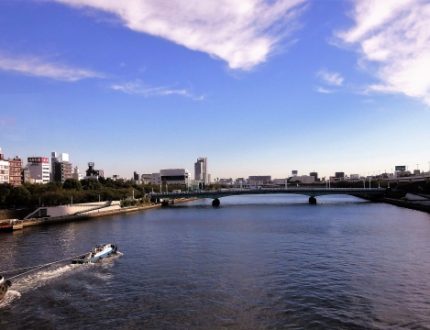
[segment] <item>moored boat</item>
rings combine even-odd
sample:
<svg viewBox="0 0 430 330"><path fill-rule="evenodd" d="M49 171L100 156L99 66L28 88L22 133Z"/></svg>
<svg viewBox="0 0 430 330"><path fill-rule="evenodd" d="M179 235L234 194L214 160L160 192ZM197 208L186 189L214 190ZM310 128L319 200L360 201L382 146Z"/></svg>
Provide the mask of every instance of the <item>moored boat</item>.
<svg viewBox="0 0 430 330"><path fill-rule="evenodd" d="M10 221L2 221L4 222L0 222L0 232L13 232L13 223Z"/></svg>
<svg viewBox="0 0 430 330"><path fill-rule="evenodd" d="M8 288L12 285L11 281L7 280L2 276L0 274L0 301L2 301L2 300L6 294L8 290Z"/></svg>
<svg viewBox="0 0 430 330"><path fill-rule="evenodd" d="M103 244L105 245L100 245L96 247L90 252L80 256L72 260L72 264L76 264L93 263L97 262L102 259L111 256L112 254L116 254L118 250L116 245L112 244Z"/></svg>

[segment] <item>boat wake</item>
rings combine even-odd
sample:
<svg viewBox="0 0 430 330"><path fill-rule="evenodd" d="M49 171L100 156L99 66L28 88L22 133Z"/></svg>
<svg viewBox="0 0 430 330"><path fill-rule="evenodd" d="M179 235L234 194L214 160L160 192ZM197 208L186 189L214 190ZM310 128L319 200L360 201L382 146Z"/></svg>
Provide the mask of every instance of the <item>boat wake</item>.
<svg viewBox="0 0 430 330"><path fill-rule="evenodd" d="M22 294L24 294L28 292L39 288L58 278L69 275L72 273L80 272L89 269L89 267L95 267L100 264L104 267L112 265L114 260L115 260L124 254L118 251L118 252L112 255L108 258L101 259L98 263L76 264L67 264L59 266L51 266L42 270L36 270L28 274L17 277L12 284L12 288L8 290L4 298L0 302L0 309L9 305L14 301L20 298Z"/></svg>
<svg viewBox="0 0 430 330"><path fill-rule="evenodd" d="M57 267L53 269L41 270L22 277L14 281L13 285L13 289L18 291L21 293L25 293L31 290L33 290L45 285L49 282L62 276L72 271L77 271L77 265L68 264L63 266Z"/></svg>
<svg viewBox="0 0 430 330"><path fill-rule="evenodd" d="M15 290L12 290L10 288L4 297L0 302L0 309L1 309L8 306L14 301L20 298L21 297L21 293Z"/></svg>

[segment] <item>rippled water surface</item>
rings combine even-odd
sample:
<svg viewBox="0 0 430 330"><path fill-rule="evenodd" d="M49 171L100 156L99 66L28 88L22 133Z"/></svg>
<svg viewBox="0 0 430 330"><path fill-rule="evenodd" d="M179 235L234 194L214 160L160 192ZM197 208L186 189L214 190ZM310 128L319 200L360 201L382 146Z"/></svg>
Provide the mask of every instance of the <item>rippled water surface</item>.
<svg viewBox="0 0 430 330"><path fill-rule="evenodd" d="M430 329L430 215L389 205L368 203L346 196L321 197L317 206L309 206L304 196L271 196L233 197L221 199L222 207L214 210L206 200L133 214L45 227L27 228L22 232L0 235L0 272L70 257L88 251L96 244L110 242L118 244L123 255L92 265L71 265L64 263L33 272L16 279L0 307L0 329L52 328L71 329L131 329L152 328L175 329L199 328L204 329L235 328L248 329L298 328L356 329L391 329L400 328Z"/></svg>

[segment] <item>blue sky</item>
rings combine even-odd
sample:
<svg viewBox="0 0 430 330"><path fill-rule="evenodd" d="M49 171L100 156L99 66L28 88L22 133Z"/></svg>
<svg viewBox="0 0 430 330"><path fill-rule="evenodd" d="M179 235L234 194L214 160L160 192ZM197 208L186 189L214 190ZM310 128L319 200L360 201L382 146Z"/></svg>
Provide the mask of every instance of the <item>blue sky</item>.
<svg viewBox="0 0 430 330"><path fill-rule="evenodd" d="M422 0L394 0L387 2L366 0L336 1L278 0L205 1L107 0L7 0L0 3L0 145L7 157L47 156L53 151L70 153L71 161L83 170L88 161L93 161L109 175L116 174L131 177L133 171L148 173L164 168L185 167L191 170L196 157L207 156L212 177L236 177L268 174L281 179L297 168L302 175L315 170L323 176L339 171L364 174L393 170L395 164L428 170L430 158L430 33L427 26L430 19L430 3Z"/></svg>

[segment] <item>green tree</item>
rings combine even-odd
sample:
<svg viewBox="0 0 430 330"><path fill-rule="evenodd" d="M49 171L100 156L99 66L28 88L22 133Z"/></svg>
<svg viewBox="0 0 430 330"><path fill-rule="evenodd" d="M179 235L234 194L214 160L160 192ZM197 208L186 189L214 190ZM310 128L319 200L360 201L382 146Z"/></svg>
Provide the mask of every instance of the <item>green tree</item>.
<svg viewBox="0 0 430 330"><path fill-rule="evenodd" d="M81 184L78 180L74 179L66 179L64 183L63 184L63 189L69 190L73 189L78 191L82 189L82 185Z"/></svg>
<svg viewBox="0 0 430 330"><path fill-rule="evenodd" d="M8 195L6 199L6 203L9 208L26 207L29 203L31 199L31 195L27 188L23 186L19 186L21 187L17 187L13 188L9 195Z"/></svg>

